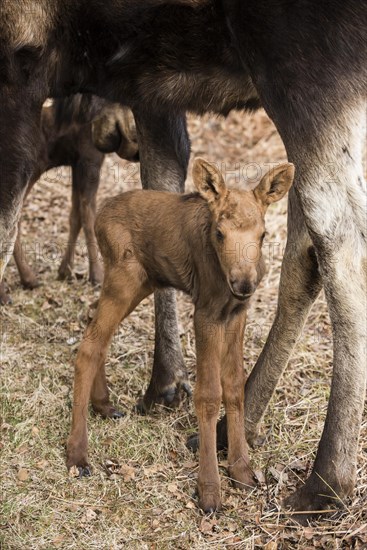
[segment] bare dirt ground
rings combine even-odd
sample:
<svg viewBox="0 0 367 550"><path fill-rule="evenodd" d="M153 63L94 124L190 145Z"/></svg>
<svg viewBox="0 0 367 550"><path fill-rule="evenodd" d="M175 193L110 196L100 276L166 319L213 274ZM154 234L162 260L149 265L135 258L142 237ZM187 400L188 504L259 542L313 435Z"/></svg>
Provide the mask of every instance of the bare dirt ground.
<svg viewBox="0 0 367 550"><path fill-rule="evenodd" d="M264 422L265 444L251 451L253 465L261 484L249 494L243 494L232 487L226 473L224 455L220 456L224 510L213 517L204 517L197 508L194 494L198 460L185 446L186 438L197 429L192 402L187 400L174 412L159 407L152 416L141 417L133 412L133 405L147 386L152 361L154 334L152 299L143 302L117 332L108 358L107 373L113 400L127 416L117 422L89 416L90 455L94 476L81 480L68 477L65 465L65 444L70 425L74 357L87 319L89 306L99 295L86 281L87 266L85 244L79 242L75 279L69 283L56 281L57 269L63 247L67 241L68 211L70 204L70 176L67 169L44 175L27 202L24 215L23 240L29 258L39 273L43 286L30 293L20 288L14 263L10 265L6 275L14 300L13 306L1 309L2 422L1 427L1 484L2 494L1 539L3 549L147 549L264 548L268 550L296 548L367 548L367 414L364 418L358 458L358 485L345 510L305 528L299 526L291 516L280 512L281 500L306 479L314 459L325 416L332 368L332 348L330 324L323 295L315 304L289 366L273 398ZM222 164L228 183L244 186L253 184L267 164L285 160L284 148L273 126L264 113L254 115L232 114L225 120L212 117L190 119L193 153ZM286 199L270 208L264 250L268 264L268 273L256 294L250 311L244 346L244 366L250 372L263 345L275 313L280 266L286 237ZM139 185L138 168L109 157L105 162L99 200ZM182 344L192 384L195 380L195 359L191 304L187 297L178 295Z"/></svg>

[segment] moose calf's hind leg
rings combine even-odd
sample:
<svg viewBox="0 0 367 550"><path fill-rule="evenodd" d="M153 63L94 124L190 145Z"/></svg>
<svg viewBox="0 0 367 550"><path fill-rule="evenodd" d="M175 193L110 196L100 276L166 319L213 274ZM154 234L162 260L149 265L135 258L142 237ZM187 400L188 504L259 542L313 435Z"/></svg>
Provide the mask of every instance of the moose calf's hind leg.
<svg viewBox="0 0 367 550"><path fill-rule="evenodd" d="M99 185L100 177L100 170L103 157L101 154L98 158L90 160L90 162L79 163L75 168L75 185L78 190L80 198L80 209L81 221L85 236L88 251L89 269L89 281L94 285L102 284L103 278L103 270L100 259L99 249L94 229L96 214L96 197Z"/></svg>
<svg viewBox="0 0 367 550"><path fill-rule="evenodd" d="M109 399L109 393L106 378L105 368L103 364L102 366L97 372L93 384L91 392L91 401L94 412L99 414L105 418L111 418L115 420L120 418L124 416L124 414L115 408L112 404Z"/></svg>
<svg viewBox="0 0 367 550"><path fill-rule="evenodd" d="M108 392L103 372L105 359L107 351L115 330L121 320L127 316L149 292L141 287L133 275L121 270L110 270L107 276L93 321L88 326L77 354L75 372L72 428L67 447L67 467L77 466L82 474L88 472L87 445L87 418L89 399L93 388L93 398L97 401L101 396L100 391L105 392L102 398L108 400ZM97 408L100 403L96 402Z"/></svg>

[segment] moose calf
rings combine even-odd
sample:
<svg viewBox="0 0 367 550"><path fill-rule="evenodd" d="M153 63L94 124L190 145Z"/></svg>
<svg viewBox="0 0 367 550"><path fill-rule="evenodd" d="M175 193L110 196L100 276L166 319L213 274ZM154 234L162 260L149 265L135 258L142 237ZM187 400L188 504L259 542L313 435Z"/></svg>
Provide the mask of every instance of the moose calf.
<svg viewBox="0 0 367 550"><path fill-rule="evenodd" d="M131 191L108 200L97 216L95 229L105 267L105 277L96 313L84 336L76 360L72 429L67 448L67 467L77 466L81 475L88 475L86 414L90 396L94 410L105 416L114 416L116 412L109 400L104 367L107 350L116 327L140 302L157 288L173 287L189 294L195 305L194 319L197 353L197 377L194 401L199 425L200 448L198 484L199 506L207 513L220 508L220 482L216 454L216 425L222 396L227 414L229 473L236 485L243 488L254 485L253 473L250 467L244 428L244 393L243 340L248 304L264 272L261 248L265 233L264 216L268 205L282 198L293 182L294 168L292 164L284 164L267 173L253 191L228 190L220 173L214 166L199 158L194 163L193 176L198 193L184 195L154 191Z"/></svg>
<svg viewBox="0 0 367 550"><path fill-rule="evenodd" d="M27 195L44 172L60 166L72 166L72 202L68 243L59 270L59 279L65 279L71 275L76 242L81 228L84 230L89 258L89 279L94 285L102 282L103 273L98 257L98 249L94 231L96 199L100 178L100 170L106 153L116 152L121 158L132 161L138 161L138 147L135 134L135 128L129 118L129 110L115 103L110 103L92 96L91 98L78 94L71 99L67 98L54 101L52 105L44 105L41 115L41 138L36 166L26 192ZM19 221L18 233L14 248L14 257L19 273L22 285L29 289L37 287L39 283L35 274L26 259L21 242ZM10 303L11 299L3 282L0 282L0 304Z"/></svg>

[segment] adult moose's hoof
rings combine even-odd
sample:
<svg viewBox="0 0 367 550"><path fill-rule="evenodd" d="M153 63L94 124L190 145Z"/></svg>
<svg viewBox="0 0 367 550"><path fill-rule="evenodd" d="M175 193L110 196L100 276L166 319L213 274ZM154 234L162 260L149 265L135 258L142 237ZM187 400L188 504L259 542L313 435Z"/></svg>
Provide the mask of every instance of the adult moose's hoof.
<svg viewBox="0 0 367 550"><path fill-rule="evenodd" d="M41 282L37 279L36 275L33 274L28 277L24 278L21 279L21 283L24 289L28 290L32 290L37 288L41 286Z"/></svg>
<svg viewBox="0 0 367 550"><path fill-rule="evenodd" d="M186 378L183 378L161 389L157 388L150 384L143 398L138 401L135 407L136 412L143 415L150 413L156 404L165 406L171 408L177 408L182 401L185 395L191 397L192 393L192 389Z"/></svg>
<svg viewBox="0 0 367 550"><path fill-rule="evenodd" d="M351 493L355 484L353 482L346 491L333 491L330 486L324 482L312 473L310 477L305 484L284 500L283 507L292 509L291 515L294 520L303 525L307 525L308 522L326 514L330 514L344 508L345 505L343 499Z"/></svg>

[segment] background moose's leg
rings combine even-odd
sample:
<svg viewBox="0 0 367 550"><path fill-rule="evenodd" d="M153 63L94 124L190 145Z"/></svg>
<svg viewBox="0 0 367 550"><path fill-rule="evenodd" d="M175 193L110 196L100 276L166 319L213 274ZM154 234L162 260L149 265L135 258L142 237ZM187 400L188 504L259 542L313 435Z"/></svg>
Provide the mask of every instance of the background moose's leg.
<svg viewBox="0 0 367 550"><path fill-rule="evenodd" d="M89 263L89 280L94 286L103 282L103 270L99 256L99 250L94 228L96 213L96 198L100 180L100 172L104 155L95 151L95 156L90 159L83 159L75 168L72 176L76 178L74 184L78 191L80 199L80 213L88 251Z"/></svg>
<svg viewBox="0 0 367 550"><path fill-rule="evenodd" d="M77 239L82 225L81 221L80 204L79 192L74 185L75 176L74 173L75 168L73 166L72 171L73 175L72 176L73 183L72 190L72 204L69 219L69 235L66 249L65 250L63 258L58 270L59 279L64 280L71 277L74 264L74 256Z"/></svg>
<svg viewBox="0 0 367 550"><path fill-rule="evenodd" d="M141 175L143 187L151 189L183 192L189 158L190 149L185 116L177 116L167 112L156 114L134 111L137 129L141 167ZM183 390L190 393L190 388L187 381L187 373L182 354L178 329L175 290L155 291L155 347L152 377L148 388L144 397L138 405L138 409L142 412L148 411L155 403L162 403L166 405L177 405L180 401Z"/></svg>
<svg viewBox="0 0 367 550"><path fill-rule="evenodd" d="M98 411L106 411L108 407L112 407L109 402L104 369L104 364L107 351L115 330L120 322L150 293L144 288L128 267L124 269L112 269L106 274L105 281L94 318L86 330L76 358L75 370L72 427L67 446L67 467L78 466L81 475L89 475L89 471L87 455L87 417L89 400L91 395L93 407ZM104 382L105 388L101 387ZM94 381L98 375L97 382Z"/></svg>
<svg viewBox="0 0 367 550"><path fill-rule="evenodd" d="M94 226L96 213L96 197L100 180L100 171L104 155L95 151L95 155L90 159L83 158L72 167L72 205L69 224L69 238L67 247L61 264L59 268L59 278L64 279L71 276L74 262L75 247L81 227L83 227L85 235L88 252L89 266L89 280L94 284L100 284L103 279L103 271L99 257L99 250L94 230Z"/></svg>
<svg viewBox="0 0 367 550"><path fill-rule="evenodd" d="M221 398L220 366L222 353L222 343L225 328L223 324L211 322L203 311L196 309L194 318L197 358L197 372L194 396L195 408L198 421L200 445L199 450L199 462L198 485L199 506L204 512L209 513L219 509L221 505L220 496L220 482L216 451L216 425L220 408Z"/></svg>
<svg viewBox="0 0 367 550"><path fill-rule="evenodd" d="M245 436L244 419L244 385L245 377L243 365L243 342L246 319L246 311L242 311L228 321L225 327L223 342L221 364L221 381L223 393L223 400L227 417L228 439L228 452L229 474L234 481L235 485L243 489L250 487L255 485L254 479L254 475L249 465L248 449Z"/></svg>

